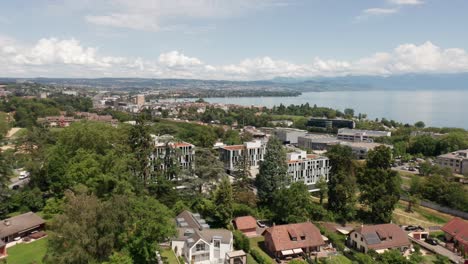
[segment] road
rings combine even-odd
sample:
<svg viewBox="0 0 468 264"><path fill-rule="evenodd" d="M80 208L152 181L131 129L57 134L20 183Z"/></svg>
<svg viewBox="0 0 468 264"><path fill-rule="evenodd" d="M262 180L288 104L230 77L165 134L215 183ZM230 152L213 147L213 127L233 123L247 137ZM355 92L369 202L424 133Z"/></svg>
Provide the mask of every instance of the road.
<svg viewBox="0 0 468 264"><path fill-rule="evenodd" d="M410 240L418 244L424 248L432 252L448 257L452 262L457 263L463 263L464 259L453 252L440 245L431 245L421 240L415 239L411 237L409 237Z"/></svg>

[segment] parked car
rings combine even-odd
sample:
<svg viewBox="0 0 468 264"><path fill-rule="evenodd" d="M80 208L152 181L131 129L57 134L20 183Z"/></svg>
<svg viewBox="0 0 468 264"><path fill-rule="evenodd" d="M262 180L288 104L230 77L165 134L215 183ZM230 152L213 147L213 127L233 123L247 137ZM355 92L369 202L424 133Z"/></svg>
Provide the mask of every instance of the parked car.
<svg viewBox="0 0 468 264"><path fill-rule="evenodd" d="M405 231L413 231L418 230L418 226L408 225L410 226L406 226L405 229L404 227Z"/></svg>
<svg viewBox="0 0 468 264"><path fill-rule="evenodd" d="M427 238L426 237L425 242L431 245L438 245L438 244L437 240L431 238Z"/></svg>
<svg viewBox="0 0 468 264"><path fill-rule="evenodd" d="M257 224L260 228L264 228L267 226L259 220L257 220Z"/></svg>
<svg viewBox="0 0 468 264"><path fill-rule="evenodd" d="M19 177L20 181L21 180L25 179L29 177L29 172L25 171L21 171Z"/></svg>

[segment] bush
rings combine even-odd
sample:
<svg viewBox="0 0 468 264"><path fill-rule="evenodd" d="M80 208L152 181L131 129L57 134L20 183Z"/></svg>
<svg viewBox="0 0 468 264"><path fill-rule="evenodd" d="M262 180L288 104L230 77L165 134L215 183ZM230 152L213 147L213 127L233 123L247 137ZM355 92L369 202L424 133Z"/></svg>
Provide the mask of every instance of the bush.
<svg viewBox="0 0 468 264"><path fill-rule="evenodd" d="M254 259L259 263L257 264L271 264L271 262L267 259L259 252L255 249L251 249L250 253Z"/></svg>
<svg viewBox="0 0 468 264"><path fill-rule="evenodd" d="M234 248L237 250L242 250L247 253L251 252L250 251L250 243L248 238L241 232L237 230L236 229L233 233L234 239Z"/></svg>

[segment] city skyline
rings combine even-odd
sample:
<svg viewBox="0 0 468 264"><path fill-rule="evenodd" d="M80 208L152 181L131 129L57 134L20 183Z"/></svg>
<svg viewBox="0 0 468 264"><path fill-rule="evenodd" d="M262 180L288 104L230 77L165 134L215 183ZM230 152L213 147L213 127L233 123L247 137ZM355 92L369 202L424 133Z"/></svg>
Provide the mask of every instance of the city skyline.
<svg viewBox="0 0 468 264"><path fill-rule="evenodd" d="M22 0L0 4L0 58L2 77L128 77L251 80L270 79L276 77L298 77L364 75L384 76L411 73L453 73L468 72L468 37L463 32L467 19L463 13L468 4L461 0L447 2L427 0L332 1L268 0L246 1L205 0L189 1L142 0L89 1Z"/></svg>

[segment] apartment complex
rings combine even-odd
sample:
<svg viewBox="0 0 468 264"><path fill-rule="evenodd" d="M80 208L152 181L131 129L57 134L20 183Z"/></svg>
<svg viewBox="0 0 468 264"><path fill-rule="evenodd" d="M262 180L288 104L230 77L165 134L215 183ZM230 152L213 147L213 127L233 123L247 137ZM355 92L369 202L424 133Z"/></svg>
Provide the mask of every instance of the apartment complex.
<svg viewBox="0 0 468 264"><path fill-rule="evenodd" d="M357 142L373 142L375 138L384 137L390 137L392 132L386 131L364 130L342 128L338 130L337 138L340 140L352 141Z"/></svg>
<svg viewBox="0 0 468 264"><path fill-rule="evenodd" d="M233 252L233 236L232 232L226 229L211 229L204 219L198 214L187 211L183 211L176 217L176 221L178 234L176 238L172 239L171 243L171 247L175 254L183 258L185 263L202 264L207 264L224 263L226 258L230 252Z"/></svg>
<svg viewBox="0 0 468 264"><path fill-rule="evenodd" d="M164 162L167 155L174 155L181 169L189 169L194 166L195 154L195 146L189 143L181 141L175 141L173 136L169 135L155 136L157 135L151 135L152 139L153 139L154 149L153 153L150 157L153 165L153 170L165 170L167 166L167 162Z"/></svg>
<svg viewBox="0 0 468 264"><path fill-rule="evenodd" d="M319 180L320 178L324 178L328 183L329 179L329 173L331 168L330 166L329 159L326 157L313 154L309 154L305 151L297 149L295 151L287 153L288 173L291 183L296 182L303 182L308 188L310 192L318 191L315 185Z"/></svg>
<svg viewBox="0 0 468 264"><path fill-rule="evenodd" d="M464 150L460 150L438 156L436 160L436 163L441 166L450 168L453 172L461 174L468 174L468 149Z"/></svg>
<svg viewBox="0 0 468 264"><path fill-rule="evenodd" d="M263 160L266 150L266 145L265 141L259 140L255 140L239 145L230 145L219 148L220 159L224 164L225 169L227 173L231 174L235 170L238 163L241 159L245 158L250 166L251 170L251 175L254 176L258 175L259 162Z"/></svg>

